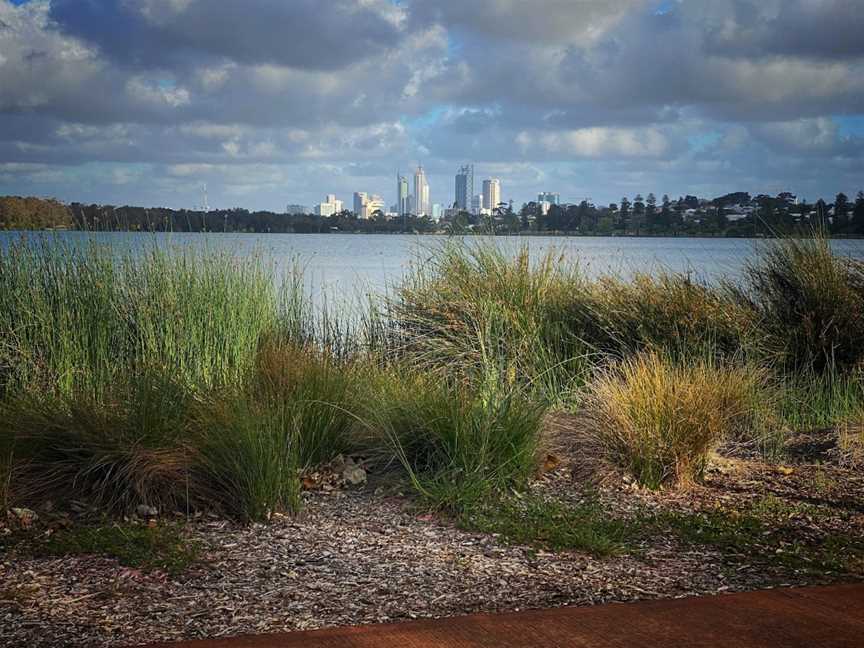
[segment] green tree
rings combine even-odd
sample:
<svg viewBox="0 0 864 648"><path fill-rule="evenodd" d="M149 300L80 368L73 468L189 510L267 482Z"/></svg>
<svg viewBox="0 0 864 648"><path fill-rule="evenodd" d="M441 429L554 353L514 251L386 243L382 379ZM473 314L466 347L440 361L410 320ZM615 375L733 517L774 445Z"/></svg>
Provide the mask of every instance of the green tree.
<svg viewBox="0 0 864 648"><path fill-rule="evenodd" d="M859 191L857 195L853 211L852 222L852 230L858 235L864 236L864 191Z"/></svg>
<svg viewBox="0 0 864 648"><path fill-rule="evenodd" d="M842 191L836 195L834 203L834 213L832 226L832 230L836 232L844 232L848 227L848 213L849 209L848 198Z"/></svg>

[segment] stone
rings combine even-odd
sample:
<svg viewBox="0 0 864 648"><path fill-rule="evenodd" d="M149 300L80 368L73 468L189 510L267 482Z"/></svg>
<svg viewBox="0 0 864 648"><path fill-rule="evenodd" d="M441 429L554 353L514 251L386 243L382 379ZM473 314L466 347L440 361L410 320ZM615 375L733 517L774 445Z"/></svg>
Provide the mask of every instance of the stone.
<svg viewBox="0 0 864 648"><path fill-rule="evenodd" d="M33 510L25 508L12 508L11 511L12 515L17 519L22 528L28 528L40 518Z"/></svg>
<svg viewBox="0 0 864 648"><path fill-rule="evenodd" d="M158 516L158 510L154 507L144 504L137 506L136 511L138 517L145 518L152 518Z"/></svg>

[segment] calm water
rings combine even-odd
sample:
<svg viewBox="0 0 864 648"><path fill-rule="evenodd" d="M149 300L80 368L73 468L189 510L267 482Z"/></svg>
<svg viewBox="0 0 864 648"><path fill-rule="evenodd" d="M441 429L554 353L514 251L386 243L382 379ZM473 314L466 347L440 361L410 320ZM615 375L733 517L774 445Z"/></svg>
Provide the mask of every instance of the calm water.
<svg viewBox="0 0 864 648"><path fill-rule="evenodd" d="M421 271L433 248L445 241L447 237L402 235L274 234L177 234L64 232L47 234L82 246L92 239L110 245L118 251L142 249L146 246L156 245L170 249L181 247L224 250L240 255L261 255L283 268L298 259L304 267L311 292L336 297L352 297L371 292L380 292L397 282L413 264ZM746 239L563 237L498 237L491 240L510 253L525 243L534 257L552 249L579 263L591 275L606 273L627 274L638 271L650 272L659 269L689 272L702 279L734 278L746 262L765 241ZM864 240L845 240L832 242L837 252L864 259ZM40 236L33 233L0 232L0 247L19 236Z"/></svg>

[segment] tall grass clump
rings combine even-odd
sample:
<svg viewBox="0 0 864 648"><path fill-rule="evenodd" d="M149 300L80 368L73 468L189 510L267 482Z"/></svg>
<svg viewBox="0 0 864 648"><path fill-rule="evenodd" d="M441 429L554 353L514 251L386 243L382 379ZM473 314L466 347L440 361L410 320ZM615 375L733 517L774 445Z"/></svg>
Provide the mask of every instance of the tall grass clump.
<svg viewBox="0 0 864 648"><path fill-rule="evenodd" d="M778 382L780 416L788 428L795 431L810 431L831 428L864 410L864 373L860 370L846 374L830 373L818 373L812 370L783 375Z"/></svg>
<svg viewBox="0 0 864 648"><path fill-rule="evenodd" d="M720 289L691 278L688 274L661 271L654 275L639 273L626 280L611 276L601 277L592 287L591 317L581 335L597 349L622 356L647 350L652 350L686 358L712 353L721 357L731 357L741 354L755 327L755 318Z"/></svg>
<svg viewBox="0 0 864 648"><path fill-rule="evenodd" d="M241 261L224 254L179 249L169 252L152 247L139 253L114 254L110 249L91 244L80 249L48 237L35 240L18 239L0 253L0 387L5 392L45 390L64 395L86 391L97 394L124 376L154 369L164 371L192 385L215 386L241 380L252 367L261 335L274 327L280 314L278 292L271 273L260 261Z"/></svg>
<svg viewBox="0 0 864 648"><path fill-rule="evenodd" d="M666 485L687 484L701 480L710 453L722 440L749 435L756 421L754 405L759 402L764 378L757 370L719 365L713 360L674 360L655 352L648 352L621 361L600 371L587 396L584 409L590 430L606 450L611 461L627 471L643 486L656 489Z"/></svg>
<svg viewBox="0 0 864 648"><path fill-rule="evenodd" d="M97 397L87 390L68 394L30 393L8 397L0 403L0 437L10 449L14 464L9 499L26 504L75 500L85 501L106 512L125 513L142 503L170 511L185 508L188 488L188 453L185 448L186 416L191 401L187 390L172 378L156 374L143 374L111 387Z"/></svg>
<svg viewBox="0 0 864 648"><path fill-rule="evenodd" d="M811 238L788 238L770 242L746 268L744 285L735 290L739 301L754 312L759 319L766 346L773 361L786 370L811 370L817 372L846 371L861 363L864 353L864 263L834 253L827 238L816 231Z"/></svg>
<svg viewBox="0 0 864 648"><path fill-rule="evenodd" d="M551 252L533 263L526 247L522 247L512 256L486 242L466 244L450 243L430 253L430 257L417 267L388 303L388 315L396 330L394 346L399 356L421 370L461 376L470 381L497 379L502 375L509 381L530 386L547 399L554 401L585 375L588 367L585 349L570 322L585 291L586 283L576 268Z"/></svg>
<svg viewBox="0 0 864 648"><path fill-rule="evenodd" d="M333 359L327 352L313 347L300 347L285 341L271 340L262 345L253 374L243 387L216 391L200 402L192 415L190 441L192 447L194 482L207 504L246 520L268 519L273 512L296 512L300 505L300 474L303 469L324 463L357 447L354 440L361 394L365 393L361 380L366 370Z"/></svg>
<svg viewBox="0 0 864 648"><path fill-rule="evenodd" d="M384 461L394 458L419 493L434 506L456 510L466 507L484 496L524 483L536 471L538 453L542 443L541 430L544 408L517 391L505 387L494 393L480 393L464 386L413 372L391 371L379 376L375 389L376 397L366 412L365 421L373 449L377 448Z"/></svg>

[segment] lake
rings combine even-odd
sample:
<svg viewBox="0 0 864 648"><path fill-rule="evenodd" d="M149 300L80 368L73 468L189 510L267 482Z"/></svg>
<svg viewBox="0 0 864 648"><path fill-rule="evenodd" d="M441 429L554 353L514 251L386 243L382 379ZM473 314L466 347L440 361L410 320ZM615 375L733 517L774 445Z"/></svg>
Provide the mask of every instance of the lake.
<svg viewBox="0 0 864 648"><path fill-rule="evenodd" d="M154 245L167 248L186 247L227 251L240 256L258 254L282 267L298 259L305 268L305 276L312 294L354 298L359 294L382 292L398 281L413 263L421 272L431 250L448 240L443 236L317 234L212 234L111 232L99 233L78 232L44 233L0 232L0 246L22 235L30 237L43 235L62 239L76 245L83 245L92 240L109 245L118 251L135 250ZM531 236L485 238L511 253L526 244L534 257L553 250L572 260L577 260L585 272L594 276L605 273L626 275L636 272L651 272L660 269L692 273L694 277L710 281L723 277L734 278L759 247L768 241L757 239L610 237L553 237ZM840 253L864 259L864 240L836 240L831 245ZM478 243L481 237L468 237L465 241Z"/></svg>

